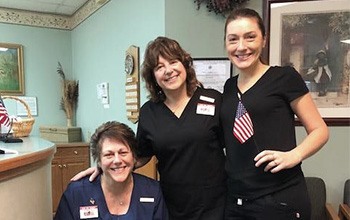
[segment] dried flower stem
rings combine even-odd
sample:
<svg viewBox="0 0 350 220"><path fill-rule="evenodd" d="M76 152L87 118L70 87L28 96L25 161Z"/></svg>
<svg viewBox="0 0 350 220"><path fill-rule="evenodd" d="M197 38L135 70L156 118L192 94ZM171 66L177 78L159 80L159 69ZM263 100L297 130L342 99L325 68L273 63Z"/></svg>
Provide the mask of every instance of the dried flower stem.
<svg viewBox="0 0 350 220"><path fill-rule="evenodd" d="M60 76L62 79L61 84L62 82L62 96L60 105L61 109L65 112L67 119L73 119L74 114L78 99L79 91L78 92L79 86L79 85L78 81L74 80L67 80L64 73L63 69L59 61L58 64L57 72Z"/></svg>

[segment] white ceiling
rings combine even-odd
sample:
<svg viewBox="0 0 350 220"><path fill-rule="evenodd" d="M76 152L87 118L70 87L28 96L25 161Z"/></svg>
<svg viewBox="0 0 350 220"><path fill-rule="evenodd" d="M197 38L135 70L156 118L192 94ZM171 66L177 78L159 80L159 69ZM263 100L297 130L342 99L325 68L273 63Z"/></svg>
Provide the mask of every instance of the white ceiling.
<svg viewBox="0 0 350 220"><path fill-rule="evenodd" d="M7 8L23 10L30 11L48 13L52 14L65 15L71 15L75 12L89 0L0 0L0 7Z"/></svg>

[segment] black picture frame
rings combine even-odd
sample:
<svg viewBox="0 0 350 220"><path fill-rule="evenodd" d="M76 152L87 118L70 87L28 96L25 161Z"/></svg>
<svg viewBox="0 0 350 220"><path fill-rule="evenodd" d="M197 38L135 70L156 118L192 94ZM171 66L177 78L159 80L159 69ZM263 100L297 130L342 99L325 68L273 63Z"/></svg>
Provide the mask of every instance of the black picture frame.
<svg viewBox="0 0 350 220"><path fill-rule="evenodd" d="M279 3L293 3L297 4L301 2L310 2L310 4L315 4L314 7L310 7L310 10L313 10L319 6L317 4L321 1L327 1L325 0L272 0L264 0L263 5L263 19L266 30L267 40L266 45L263 51L262 56L263 61L268 64L273 65L275 65L271 63L270 56L270 41L274 39L270 39L271 35L269 34L274 30L271 30L271 19L277 19L275 18L271 18L271 8L273 8L272 4ZM328 126L350 126L350 117L346 116L339 116L341 117L335 116L326 116L321 113L322 116L324 120ZM331 10L333 6L332 7L333 2L329 1L327 3L329 7L330 11ZM297 119L295 124L300 125L300 123ZM274 41L274 45L279 43ZM348 109L346 108L345 112Z"/></svg>

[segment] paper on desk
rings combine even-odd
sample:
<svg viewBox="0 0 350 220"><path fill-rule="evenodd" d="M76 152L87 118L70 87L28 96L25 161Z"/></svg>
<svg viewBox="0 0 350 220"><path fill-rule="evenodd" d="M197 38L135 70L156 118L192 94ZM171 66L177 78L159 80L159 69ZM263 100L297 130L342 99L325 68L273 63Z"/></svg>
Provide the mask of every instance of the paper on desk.
<svg viewBox="0 0 350 220"><path fill-rule="evenodd" d="M18 151L16 150L6 148L2 147L0 147L0 154L18 154Z"/></svg>

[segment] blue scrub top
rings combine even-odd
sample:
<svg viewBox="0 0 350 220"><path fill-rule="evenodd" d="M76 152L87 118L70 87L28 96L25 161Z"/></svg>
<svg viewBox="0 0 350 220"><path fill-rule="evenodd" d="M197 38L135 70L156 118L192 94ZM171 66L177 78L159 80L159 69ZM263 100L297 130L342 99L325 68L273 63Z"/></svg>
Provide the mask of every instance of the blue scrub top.
<svg viewBox="0 0 350 220"><path fill-rule="evenodd" d="M134 186L129 209L125 215L114 215L109 212L101 186L101 180L99 175L95 181L91 182L86 177L78 181L71 182L62 196L54 219L57 220L80 219L80 208L84 207L97 205L99 218L91 218L94 219L107 219L130 220L135 220L139 219L148 220L168 220L168 212L165 204L160 186L157 181L136 173L132 173L134 181Z"/></svg>

